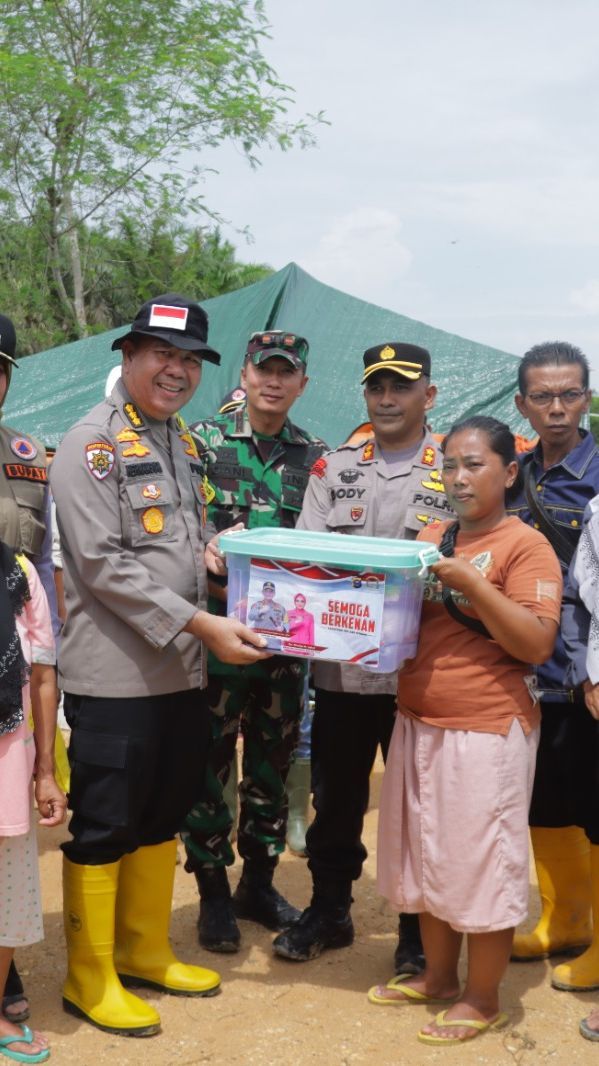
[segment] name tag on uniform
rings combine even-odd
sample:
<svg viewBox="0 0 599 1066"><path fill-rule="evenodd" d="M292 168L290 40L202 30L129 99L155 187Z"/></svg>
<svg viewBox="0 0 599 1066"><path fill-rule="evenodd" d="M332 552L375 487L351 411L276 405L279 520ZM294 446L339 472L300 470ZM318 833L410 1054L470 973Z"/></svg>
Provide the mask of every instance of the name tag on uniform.
<svg viewBox="0 0 599 1066"><path fill-rule="evenodd" d="M158 462L155 461L151 462L129 463L125 468L127 478L148 477L153 475L162 473L162 465Z"/></svg>
<svg viewBox="0 0 599 1066"><path fill-rule="evenodd" d="M20 463L7 463L3 465L6 478L13 479L40 482L47 482L47 471L45 467L26 466Z"/></svg>

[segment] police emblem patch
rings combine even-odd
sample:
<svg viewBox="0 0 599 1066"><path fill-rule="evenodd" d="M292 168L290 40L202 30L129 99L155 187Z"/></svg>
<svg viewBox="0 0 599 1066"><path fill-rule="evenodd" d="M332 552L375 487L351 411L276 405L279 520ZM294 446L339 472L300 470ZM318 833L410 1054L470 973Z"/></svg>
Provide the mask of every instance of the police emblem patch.
<svg viewBox="0 0 599 1066"><path fill-rule="evenodd" d="M128 443L140 440L139 434L134 431L130 429L124 428L116 436L117 442L122 443Z"/></svg>
<svg viewBox="0 0 599 1066"><path fill-rule="evenodd" d="M362 516L364 511L364 507L352 507L350 512L352 521L357 522Z"/></svg>
<svg viewBox="0 0 599 1066"><path fill-rule="evenodd" d="M32 442L25 438L20 437L16 437L11 440L10 445L11 449L15 455L24 460L30 460L36 457L38 452L36 447Z"/></svg>
<svg viewBox="0 0 599 1066"><path fill-rule="evenodd" d="M435 461L435 450L432 446L428 445L424 449L422 456L421 462L425 465L429 466L433 466Z"/></svg>
<svg viewBox="0 0 599 1066"><path fill-rule="evenodd" d="M142 488L142 496L147 499L155 500L160 498L162 494L160 489L154 483L150 483Z"/></svg>
<svg viewBox="0 0 599 1066"><path fill-rule="evenodd" d="M380 359L383 361L387 361L393 359L395 356L395 351L391 346L387 345L380 351Z"/></svg>
<svg viewBox="0 0 599 1066"><path fill-rule="evenodd" d="M362 453L362 461L371 461L374 457L375 446L374 441L368 441L365 446Z"/></svg>
<svg viewBox="0 0 599 1066"><path fill-rule="evenodd" d="M141 519L143 527L147 533L154 535L159 534L164 528L164 513L157 507L150 507L142 513Z"/></svg>
<svg viewBox="0 0 599 1066"><path fill-rule="evenodd" d="M124 449L122 453L122 458L129 458L134 457L141 458L150 454L150 449L138 440L137 440Z"/></svg>
<svg viewBox="0 0 599 1066"><path fill-rule="evenodd" d="M114 447L106 442L92 442L87 444L85 449L86 455L86 462L91 475L98 480L104 480L111 472L115 464Z"/></svg>
<svg viewBox="0 0 599 1066"><path fill-rule="evenodd" d="M359 477L363 477L365 475L360 471L352 469L347 469L342 471L341 471L339 476L342 483L345 484L352 484L357 481Z"/></svg>

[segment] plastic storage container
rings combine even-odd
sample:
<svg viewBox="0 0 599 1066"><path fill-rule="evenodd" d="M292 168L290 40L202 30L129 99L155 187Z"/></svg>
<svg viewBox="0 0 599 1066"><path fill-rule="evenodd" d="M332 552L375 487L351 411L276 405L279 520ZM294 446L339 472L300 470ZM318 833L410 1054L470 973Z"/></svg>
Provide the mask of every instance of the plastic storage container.
<svg viewBox="0 0 599 1066"><path fill-rule="evenodd" d="M270 649L284 655L355 663L364 668L389 673L416 652L424 583L428 566L440 557L436 546L426 542L352 536L337 533L261 528L222 535L219 548L226 554L228 573L228 615L236 617L265 636Z"/></svg>

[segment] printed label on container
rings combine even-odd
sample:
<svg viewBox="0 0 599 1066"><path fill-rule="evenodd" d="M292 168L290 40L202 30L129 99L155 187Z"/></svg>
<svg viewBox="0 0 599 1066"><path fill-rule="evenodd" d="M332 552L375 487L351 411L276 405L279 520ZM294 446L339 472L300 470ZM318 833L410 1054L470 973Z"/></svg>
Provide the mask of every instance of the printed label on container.
<svg viewBox="0 0 599 1066"><path fill-rule="evenodd" d="M360 572L314 564L251 559L247 598L233 606L233 613L266 637L269 649L291 655L374 666L378 664L381 643L385 585L384 573L368 571Z"/></svg>

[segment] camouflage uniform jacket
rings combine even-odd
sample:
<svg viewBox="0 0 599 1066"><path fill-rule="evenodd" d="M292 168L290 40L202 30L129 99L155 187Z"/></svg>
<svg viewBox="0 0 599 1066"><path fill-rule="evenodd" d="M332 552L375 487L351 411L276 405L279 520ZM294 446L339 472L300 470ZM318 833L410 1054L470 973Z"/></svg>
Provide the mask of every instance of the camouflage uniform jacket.
<svg viewBox="0 0 599 1066"><path fill-rule="evenodd" d="M311 467L327 448L325 443L286 420L266 463L261 457L257 442L261 438L252 431L245 404L235 410L195 424L191 427L206 474L205 486L208 522L214 525L217 532L241 520L246 528L267 527L294 528L300 513Z"/></svg>
<svg viewBox="0 0 599 1066"><path fill-rule="evenodd" d="M260 437L252 429L245 404L235 410L194 424L191 428L205 473L204 486L208 523L217 533L241 520L248 529L259 527L294 528L300 514L310 471L314 463L328 448L323 441L295 425L287 419L265 463L260 455L259 446ZM209 672L232 673L236 668L225 666L209 656ZM211 598L208 607L214 613L224 613L224 604ZM275 668L281 665L281 658L275 657L255 666Z"/></svg>

